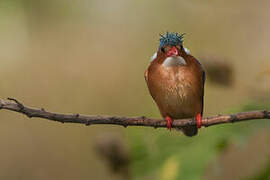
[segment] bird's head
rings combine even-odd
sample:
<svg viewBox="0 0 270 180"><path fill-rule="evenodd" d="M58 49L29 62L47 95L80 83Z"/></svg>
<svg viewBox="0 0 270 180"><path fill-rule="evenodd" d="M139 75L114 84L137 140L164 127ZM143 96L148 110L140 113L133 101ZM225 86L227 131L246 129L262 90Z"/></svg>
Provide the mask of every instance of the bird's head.
<svg viewBox="0 0 270 180"><path fill-rule="evenodd" d="M182 64L186 64L184 60L183 59L186 55L190 55L190 51L187 48L183 47L183 40L184 34L172 33L167 32L165 35L160 35L160 43L158 49L158 51L151 57L150 61L153 62L158 62L163 63L164 61L167 62L166 60L177 59L182 62L180 63ZM154 61L157 60L159 61Z"/></svg>
<svg viewBox="0 0 270 180"><path fill-rule="evenodd" d="M185 51L182 44L183 44L183 40L184 34L172 33L167 32L166 35L160 35L160 40L159 51L164 52L167 57L178 56L183 52L181 51Z"/></svg>

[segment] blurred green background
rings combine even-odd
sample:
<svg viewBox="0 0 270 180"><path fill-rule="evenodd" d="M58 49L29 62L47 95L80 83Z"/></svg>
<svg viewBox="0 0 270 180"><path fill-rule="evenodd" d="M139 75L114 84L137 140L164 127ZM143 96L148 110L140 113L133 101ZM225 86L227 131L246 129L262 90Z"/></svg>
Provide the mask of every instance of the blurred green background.
<svg viewBox="0 0 270 180"><path fill-rule="evenodd" d="M191 50L191 54L201 60L208 73L205 91L205 116L211 115L259 109L270 109L270 63L269 59L270 25L270 1L264 0L256 2L251 0L227 1L205 0L133 1L117 0L113 1L83 0L0 0L0 74L1 78L0 89L1 98L14 97L28 105L56 112L105 115L137 116L142 115L150 117L160 118L158 110L147 90L143 75L151 57L158 47L159 34L167 31L186 32L184 46ZM29 119L17 113L1 111L0 142L0 178L9 180L18 179L26 180L69 179L157 179L165 180L184 179L270 179L270 123L265 120L261 120L203 128L195 138L188 138L177 132L151 128L133 127L126 128L113 126L100 125L87 127L74 124L64 124L38 119Z"/></svg>

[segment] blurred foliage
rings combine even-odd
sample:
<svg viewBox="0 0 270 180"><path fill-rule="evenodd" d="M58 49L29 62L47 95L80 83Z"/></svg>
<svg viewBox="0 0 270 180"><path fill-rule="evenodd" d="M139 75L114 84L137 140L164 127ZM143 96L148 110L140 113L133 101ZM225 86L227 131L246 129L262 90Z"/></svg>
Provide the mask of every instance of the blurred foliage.
<svg viewBox="0 0 270 180"><path fill-rule="evenodd" d="M175 179L178 173L179 166L181 162L177 157L172 156L164 163L162 171L161 172L161 176L160 174L161 179L166 180L170 180Z"/></svg>
<svg viewBox="0 0 270 180"><path fill-rule="evenodd" d="M246 179L250 180L269 180L270 178L270 158L268 158L268 161L264 167L252 177Z"/></svg>
<svg viewBox="0 0 270 180"><path fill-rule="evenodd" d="M136 130L130 135L130 139L132 150L132 167L134 176L140 179L141 176L147 175L147 173L162 172L161 169L167 169L168 163L172 163L170 171L176 171L169 174L177 174L177 178L171 178L174 179L200 179L204 176L207 165L226 150L229 144L245 144L249 136L263 127L269 127L269 120L256 120L254 121L248 121L240 123L222 125L201 129L198 136L191 138L185 137L178 132L169 132L166 130L159 130L160 132L150 137L145 138L145 130ZM227 112L230 113L234 113L243 111L265 109L269 109L270 105L268 104L264 105L256 103L250 103L240 108ZM151 141L151 145L142 143L145 141ZM159 177L165 177L161 174L156 176Z"/></svg>

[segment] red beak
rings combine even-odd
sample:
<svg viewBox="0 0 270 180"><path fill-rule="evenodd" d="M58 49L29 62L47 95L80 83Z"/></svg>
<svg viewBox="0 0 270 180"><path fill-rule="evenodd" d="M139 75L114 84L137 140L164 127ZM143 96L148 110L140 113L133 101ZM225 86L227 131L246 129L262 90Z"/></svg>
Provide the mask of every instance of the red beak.
<svg viewBox="0 0 270 180"><path fill-rule="evenodd" d="M172 46L170 50L166 53L167 57L176 56L178 56L178 51L176 47L174 46Z"/></svg>

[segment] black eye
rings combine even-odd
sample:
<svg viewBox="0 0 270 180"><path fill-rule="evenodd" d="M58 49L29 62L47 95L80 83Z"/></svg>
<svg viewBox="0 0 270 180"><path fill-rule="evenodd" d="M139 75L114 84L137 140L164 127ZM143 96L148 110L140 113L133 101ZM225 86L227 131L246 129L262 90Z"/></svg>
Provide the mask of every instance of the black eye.
<svg viewBox="0 0 270 180"><path fill-rule="evenodd" d="M164 54L165 52L165 50L163 46L161 49L161 50Z"/></svg>

